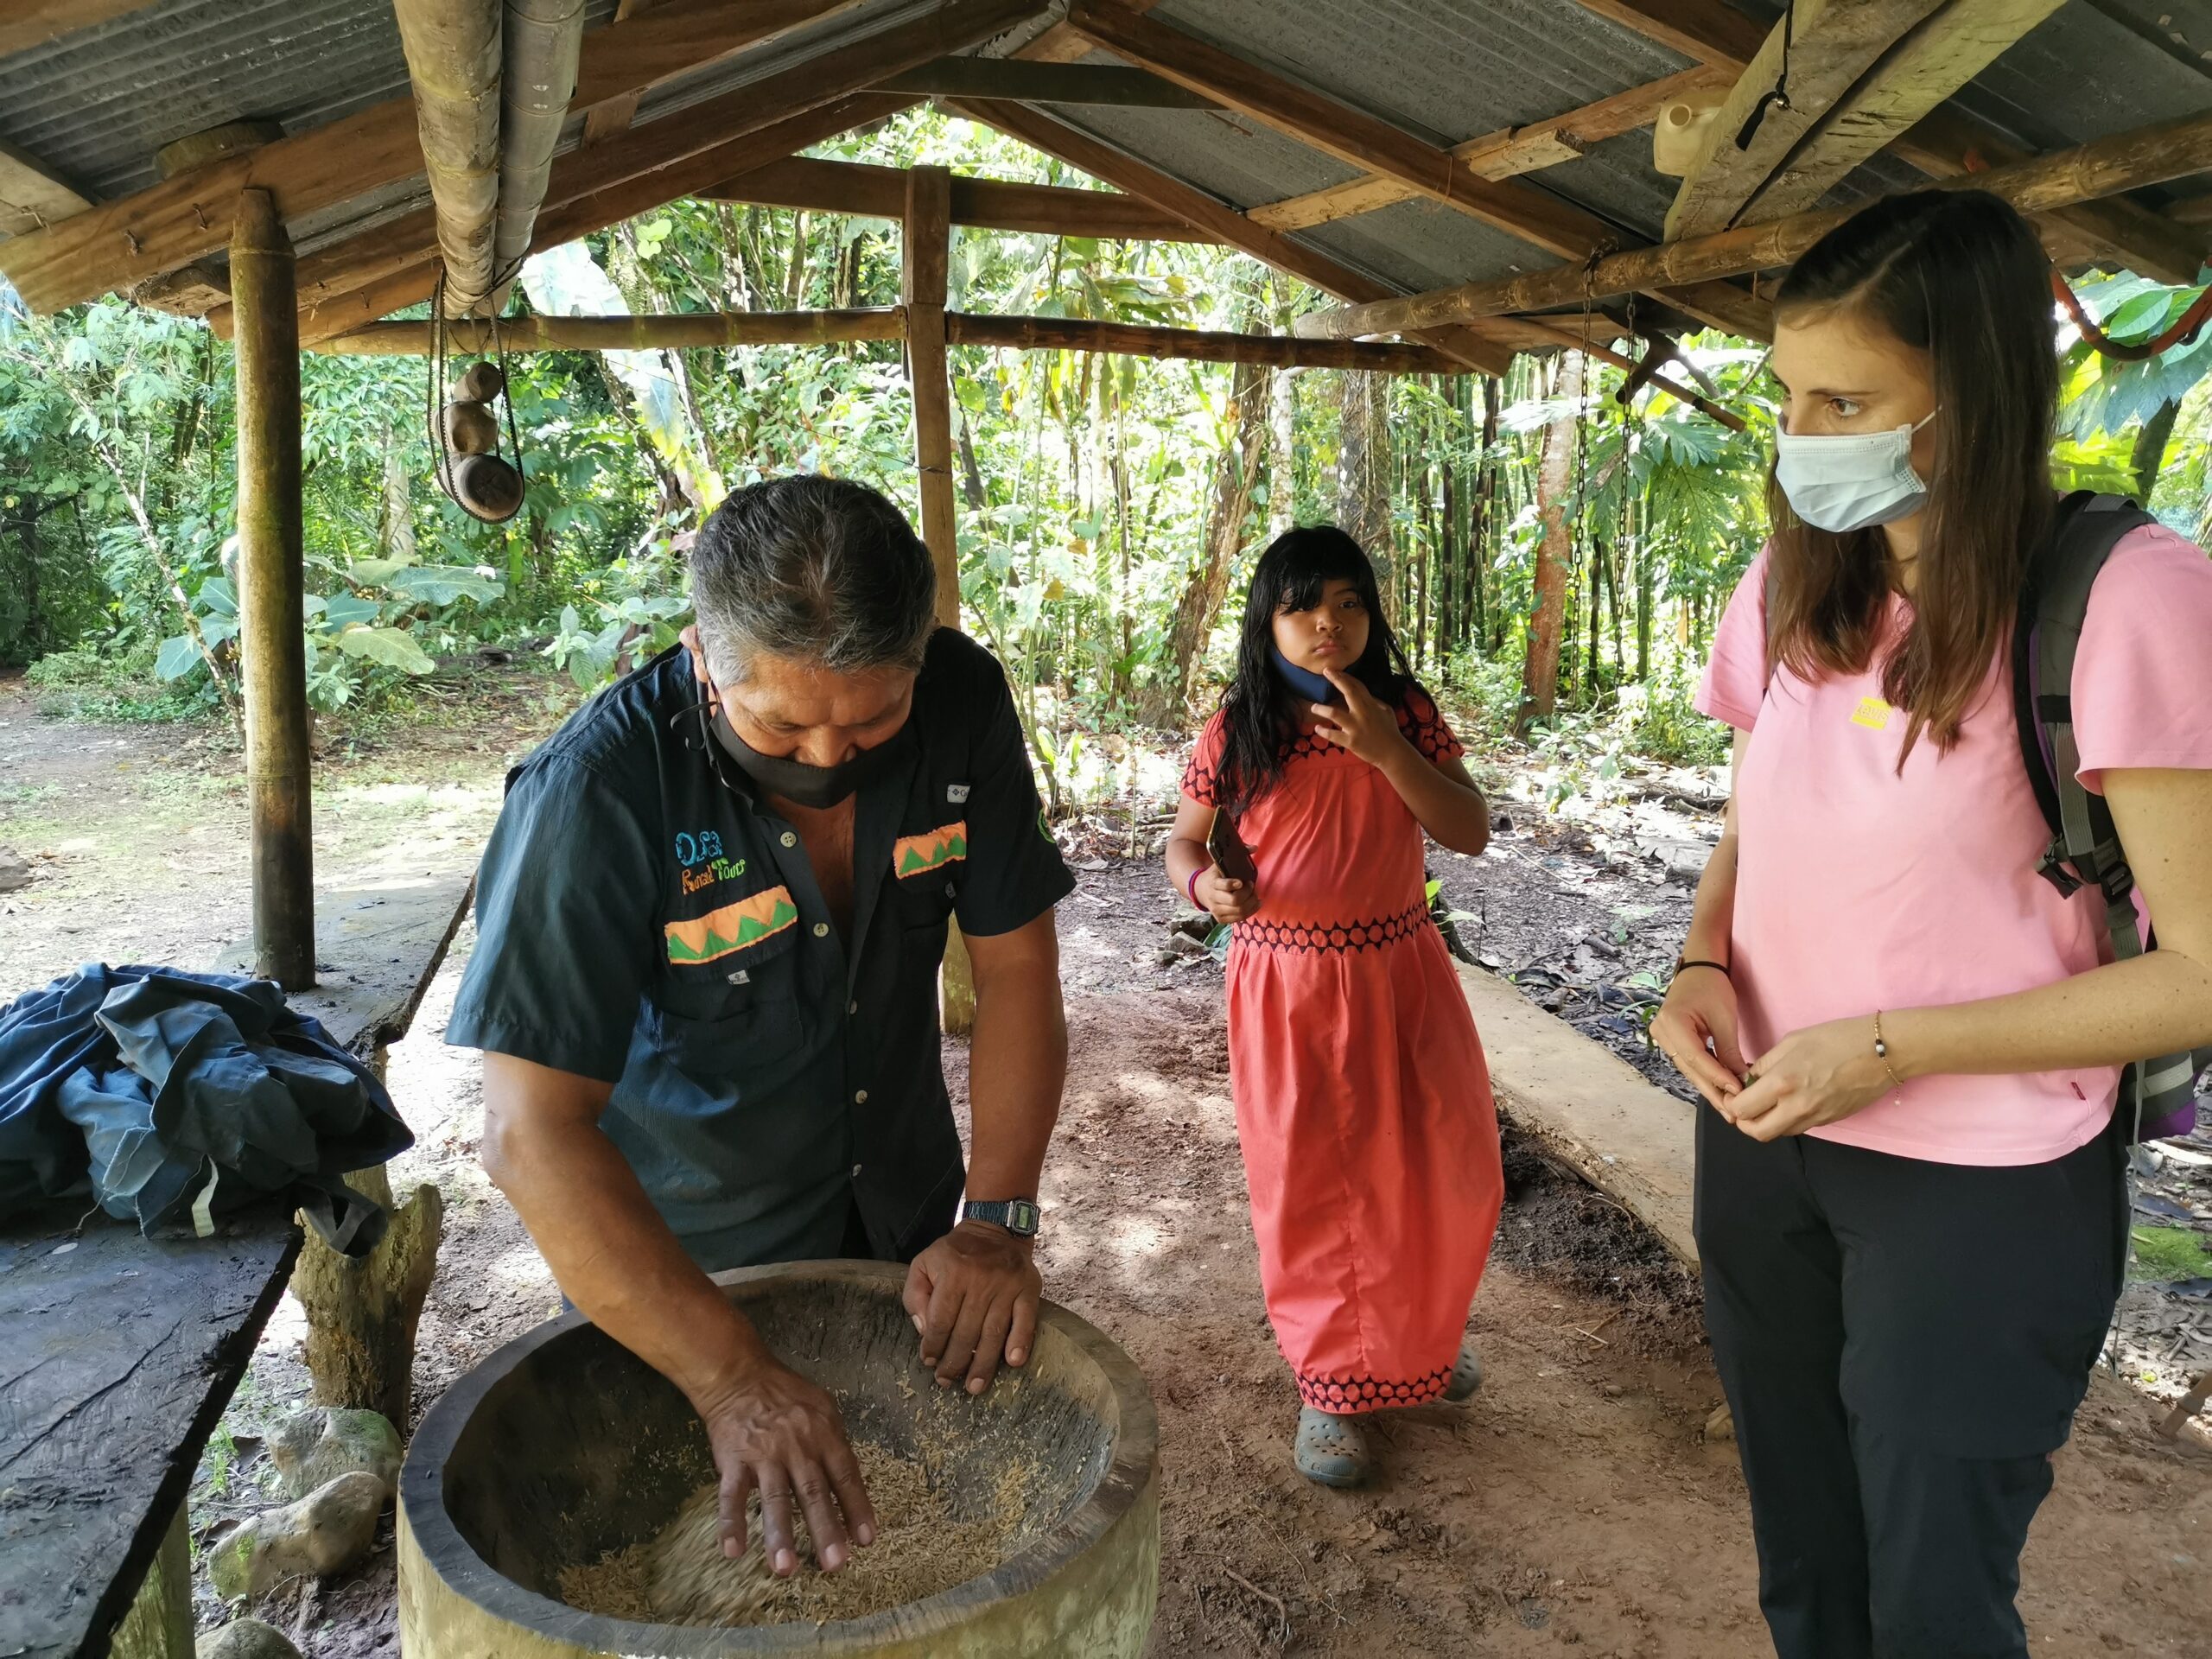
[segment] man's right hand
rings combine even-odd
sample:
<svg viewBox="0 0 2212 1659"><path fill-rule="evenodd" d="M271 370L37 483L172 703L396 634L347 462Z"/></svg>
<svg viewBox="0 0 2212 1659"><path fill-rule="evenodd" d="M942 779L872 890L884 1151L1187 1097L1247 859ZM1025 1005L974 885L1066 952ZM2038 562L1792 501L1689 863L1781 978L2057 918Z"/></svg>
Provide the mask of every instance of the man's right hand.
<svg viewBox="0 0 2212 1659"><path fill-rule="evenodd" d="M755 1488L760 1492L763 1554L775 1575L790 1576L800 1565L794 1538L794 1499L804 1513L818 1564L824 1572L836 1572L849 1560L852 1540L867 1546L875 1540L875 1518L836 1407L828 1393L796 1373L769 1360L721 1390L694 1403L706 1427L720 1478L720 1534L726 1556L741 1557L747 1545L747 1497Z"/></svg>
<svg viewBox="0 0 2212 1659"><path fill-rule="evenodd" d="M1217 867L1210 867L1198 876L1192 888L1200 904L1218 921L1228 925L1242 921L1256 913L1261 905L1255 884L1224 876Z"/></svg>

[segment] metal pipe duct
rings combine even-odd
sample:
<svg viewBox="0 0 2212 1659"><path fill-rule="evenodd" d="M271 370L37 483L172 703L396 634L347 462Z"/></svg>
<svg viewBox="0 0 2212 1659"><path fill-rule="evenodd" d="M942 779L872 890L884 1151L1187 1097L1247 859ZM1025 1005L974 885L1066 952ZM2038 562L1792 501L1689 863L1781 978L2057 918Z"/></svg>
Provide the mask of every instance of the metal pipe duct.
<svg viewBox="0 0 2212 1659"><path fill-rule="evenodd" d="M504 83L501 94L499 178L493 269L499 276L508 276L528 253L535 219L547 193L555 151L575 86L585 18L583 0L505 0Z"/></svg>
<svg viewBox="0 0 2212 1659"><path fill-rule="evenodd" d="M495 209L499 187L502 11L500 0L393 0L417 111L418 126L446 274L448 315L463 315L483 305L493 286Z"/></svg>

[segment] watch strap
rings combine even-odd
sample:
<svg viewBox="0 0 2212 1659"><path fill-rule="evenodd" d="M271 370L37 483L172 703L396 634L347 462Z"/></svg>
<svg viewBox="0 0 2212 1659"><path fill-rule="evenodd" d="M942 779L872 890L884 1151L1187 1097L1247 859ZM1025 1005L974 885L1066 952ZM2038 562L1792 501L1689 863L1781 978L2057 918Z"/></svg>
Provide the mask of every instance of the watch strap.
<svg viewBox="0 0 2212 1659"><path fill-rule="evenodd" d="M1023 1198L1002 1201L967 1201L962 1206L961 1219L983 1222L1002 1227L1018 1237L1033 1237L1037 1233L1041 1217L1039 1207L1033 1201Z"/></svg>

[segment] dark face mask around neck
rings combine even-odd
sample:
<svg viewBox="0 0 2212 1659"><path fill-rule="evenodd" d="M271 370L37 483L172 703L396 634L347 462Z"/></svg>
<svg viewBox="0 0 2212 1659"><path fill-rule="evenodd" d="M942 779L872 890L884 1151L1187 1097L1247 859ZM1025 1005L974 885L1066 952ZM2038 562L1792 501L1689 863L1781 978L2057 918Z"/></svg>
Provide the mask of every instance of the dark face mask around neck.
<svg viewBox="0 0 2212 1659"><path fill-rule="evenodd" d="M1302 668L1291 662L1278 646L1273 649L1274 664L1278 673L1295 695L1308 702L1325 703L1338 702L1339 698L1336 687L1324 676Z"/></svg>
<svg viewBox="0 0 2212 1659"><path fill-rule="evenodd" d="M709 727L719 746L743 772L768 793L809 810L822 810L838 805L860 790L887 776L907 754L912 744L911 718L892 737L831 767L817 766L789 758L765 755L745 742L736 733L719 706L707 715Z"/></svg>

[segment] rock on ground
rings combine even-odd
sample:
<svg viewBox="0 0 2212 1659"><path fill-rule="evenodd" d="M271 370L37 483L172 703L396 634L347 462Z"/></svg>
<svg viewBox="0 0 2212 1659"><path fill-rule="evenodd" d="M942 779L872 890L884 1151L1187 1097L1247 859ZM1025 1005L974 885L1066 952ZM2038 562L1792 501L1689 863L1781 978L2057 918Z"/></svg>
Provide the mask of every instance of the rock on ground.
<svg viewBox="0 0 2212 1659"><path fill-rule="evenodd" d="M359 1470L343 1474L294 1503L257 1514L209 1551L209 1573L215 1588L225 1599L262 1595L281 1581L295 1576L330 1574L354 1565L367 1553L389 1489L377 1475Z"/></svg>
<svg viewBox="0 0 2212 1659"><path fill-rule="evenodd" d="M32 871L29 861L10 849L0 848L0 893L15 891L29 886L32 879Z"/></svg>
<svg viewBox="0 0 2212 1659"><path fill-rule="evenodd" d="M195 1659L302 1659L297 1649L283 1634L265 1623L253 1618L243 1618L200 1637L195 1645Z"/></svg>
<svg viewBox="0 0 2212 1659"><path fill-rule="evenodd" d="M289 1497L301 1497L352 1471L365 1471L377 1476L388 1493L394 1491L404 1453L399 1435L387 1418L372 1410L337 1408L311 1408L288 1416L269 1437L269 1450Z"/></svg>

